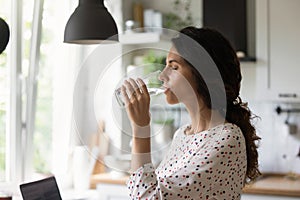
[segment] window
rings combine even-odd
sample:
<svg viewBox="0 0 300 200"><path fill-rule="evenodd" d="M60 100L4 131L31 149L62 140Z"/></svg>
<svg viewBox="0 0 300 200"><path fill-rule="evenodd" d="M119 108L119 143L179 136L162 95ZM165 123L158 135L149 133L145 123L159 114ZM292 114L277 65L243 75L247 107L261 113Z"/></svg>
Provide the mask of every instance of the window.
<svg viewBox="0 0 300 200"><path fill-rule="evenodd" d="M74 1L46 0L42 1L38 0L28 0L24 1L14 0L0 0L0 17L5 19L10 26L11 36L7 49L0 56L0 184L15 181L19 181L31 179L34 174L44 174L53 173L53 170L62 168L59 165L67 160L68 148L71 130L72 103L72 98L73 84L77 66L81 61L80 51L81 47L63 44L64 27L70 14L78 2ZM20 95L17 95L18 91L11 88L10 85L15 85L20 86ZM52 148L58 148L64 152L54 152ZM20 128L10 129L16 123ZM33 128L31 127L29 119L34 119L32 122ZM19 53L18 57L14 52L16 48ZM12 33L14 33L17 38L12 38ZM55 159L56 166L51 165ZM20 120L11 119L20 117ZM63 157L62 162L57 162ZM10 94L14 94L15 100ZM19 103L13 102L17 99ZM37 70L33 74L32 70ZM16 172L16 167L19 172Z"/></svg>
<svg viewBox="0 0 300 200"><path fill-rule="evenodd" d="M32 4L28 1L23 6L27 6L33 8L31 15L35 19L29 19L24 23L32 28L25 35L30 35L30 56L33 56L32 51L38 61L33 65L29 62L33 59L29 56L28 69L25 71L36 70L36 85L32 82L28 82L27 88L32 87L33 91L30 98L30 90L27 91L27 102L31 97L34 104L27 104L27 108L32 108L25 111L27 114L27 119L32 117L33 128L26 133L29 139L25 147L29 153L25 156L28 157L25 172L25 177L30 177L34 174L46 174L53 173L53 170L68 160L68 148L71 130L72 90L76 67L80 62L72 56L80 57L74 53L82 48L71 46L63 43L64 27L69 16L70 4L68 1L52 0L38 1L31 0ZM41 20L35 24L41 26L34 29L34 25L30 23L37 19ZM58 149L63 152L54 153L54 149ZM27 74L27 79L30 79L30 74ZM28 115L31 111L34 115ZM26 121L29 126L30 122ZM56 140L60 140L59 144ZM57 164L54 167L53 163ZM62 155L57 156L58 153Z"/></svg>
<svg viewBox="0 0 300 200"><path fill-rule="evenodd" d="M8 146L7 144L9 141L7 131L8 122L7 124L8 113L9 91L9 73L8 58L7 53L9 50L9 43L7 47L7 48L0 56L0 183L6 181L7 179L7 167L6 167L8 156L7 156L9 152L7 150ZM4 19L8 24L10 20L10 1L0 0L0 6L1 4L0 13L0 17Z"/></svg>
<svg viewBox="0 0 300 200"><path fill-rule="evenodd" d="M6 19L11 29L12 36L9 42L9 46L0 57L0 162L0 189L5 184L17 184L21 182L36 179L36 175L55 174L58 179L57 175L61 175L70 177L70 148L75 142L76 138L72 137L75 128L72 117L74 87L77 75L88 49L81 46L67 44L63 44L64 28L68 18L78 4L77 0L69 0L65 1L57 0L0 0L0 16ZM115 10L120 16L121 0L116 0L119 6ZM110 51L118 55L122 52L119 46L116 52L114 48ZM107 58L109 64L111 60ZM121 63L117 63L118 68ZM104 48L103 52L108 50Z"/></svg>

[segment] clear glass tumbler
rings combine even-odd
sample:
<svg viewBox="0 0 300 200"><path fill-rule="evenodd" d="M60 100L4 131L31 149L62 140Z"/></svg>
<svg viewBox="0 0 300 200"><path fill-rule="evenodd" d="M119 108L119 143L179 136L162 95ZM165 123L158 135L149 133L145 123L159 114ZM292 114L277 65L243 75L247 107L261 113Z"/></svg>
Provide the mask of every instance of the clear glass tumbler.
<svg viewBox="0 0 300 200"><path fill-rule="evenodd" d="M160 94L164 92L164 89L162 85L162 81L160 81L158 77L161 72L161 71L157 70L159 71L152 72L140 78L144 81L148 90L150 96L154 96ZM114 94L117 101L120 107L124 107L125 105L125 103L124 98L121 92L121 87L119 87L115 90ZM125 80L129 78L131 77L127 77ZM130 95L129 93L128 95ZM129 97L130 99L130 96Z"/></svg>

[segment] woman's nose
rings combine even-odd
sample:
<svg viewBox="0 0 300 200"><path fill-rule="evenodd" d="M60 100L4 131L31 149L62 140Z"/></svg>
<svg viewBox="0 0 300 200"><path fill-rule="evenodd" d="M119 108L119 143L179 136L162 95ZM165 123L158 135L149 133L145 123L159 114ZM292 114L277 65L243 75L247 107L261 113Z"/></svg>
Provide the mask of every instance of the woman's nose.
<svg viewBox="0 0 300 200"><path fill-rule="evenodd" d="M158 78L159 80L164 82L165 81L164 74L165 70L164 70L159 74Z"/></svg>

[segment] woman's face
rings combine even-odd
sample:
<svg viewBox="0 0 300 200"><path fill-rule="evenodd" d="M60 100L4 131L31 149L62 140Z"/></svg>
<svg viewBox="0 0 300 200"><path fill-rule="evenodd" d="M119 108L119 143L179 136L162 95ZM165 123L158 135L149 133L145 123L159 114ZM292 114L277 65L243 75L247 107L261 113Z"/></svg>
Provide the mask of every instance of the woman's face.
<svg viewBox="0 0 300 200"><path fill-rule="evenodd" d="M165 90L166 99L169 104L176 104L180 102L184 103L193 102L197 101L196 88L196 84L194 81L194 77L191 68L179 54L176 49L172 47L169 52L166 59L166 66L160 75L160 79L163 83Z"/></svg>

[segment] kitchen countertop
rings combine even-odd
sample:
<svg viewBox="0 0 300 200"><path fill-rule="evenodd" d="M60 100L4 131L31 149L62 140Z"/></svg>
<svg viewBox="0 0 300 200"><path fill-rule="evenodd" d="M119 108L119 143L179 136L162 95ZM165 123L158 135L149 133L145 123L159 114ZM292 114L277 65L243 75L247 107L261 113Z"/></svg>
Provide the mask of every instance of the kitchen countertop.
<svg viewBox="0 0 300 200"><path fill-rule="evenodd" d="M245 186L243 190L244 193L253 194L277 195L286 196L300 197L300 175L298 174L282 174L266 173L261 176L258 180L250 184Z"/></svg>
<svg viewBox="0 0 300 200"><path fill-rule="evenodd" d="M97 184L102 183L114 184L121 185L126 185L126 182L129 178L129 176L125 175L121 176L117 176L111 173L102 173L100 174L96 174L92 175L90 182L90 185L91 189L95 189Z"/></svg>
<svg viewBox="0 0 300 200"><path fill-rule="evenodd" d="M272 195L287 196L296 197L300 197L300 174L293 174L289 176L286 174L281 174L265 173L256 181L245 186L242 193L249 194L255 194ZM105 183L112 184L125 185L129 177L128 175L121 176L117 177L112 176L112 174L108 173L101 174L96 174L91 177L91 188L96 188L97 183Z"/></svg>

